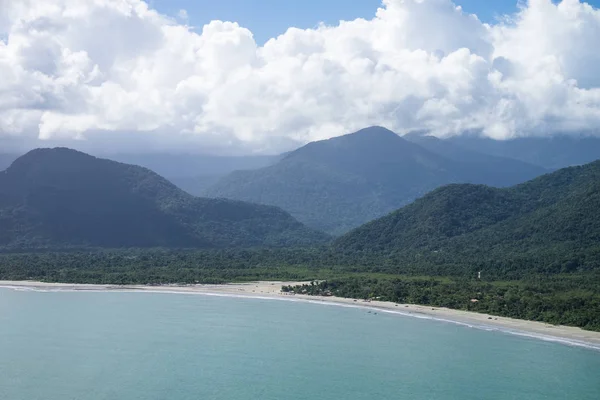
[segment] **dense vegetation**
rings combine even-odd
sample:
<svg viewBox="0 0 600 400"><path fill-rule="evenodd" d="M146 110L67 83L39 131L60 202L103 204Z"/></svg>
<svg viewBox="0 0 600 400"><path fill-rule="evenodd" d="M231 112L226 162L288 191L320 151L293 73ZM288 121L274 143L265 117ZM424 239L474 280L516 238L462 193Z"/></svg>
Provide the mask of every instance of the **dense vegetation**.
<svg viewBox="0 0 600 400"><path fill-rule="evenodd" d="M72 283L116 284L207 283L221 283L263 279L308 280L334 276L333 270L344 271L340 268L330 268L322 266L324 248L278 249L261 248L257 249L197 250L141 249L114 250L92 249L87 251L22 253L0 253L0 279L9 280L37 280Z"/></svg>
<svg viewBox="0 0 600 400"><path fill-rule="evenodd" d="M284 290L313 294L330 294L358 298L376 298L402 303L414 303L484 312L498 315L579 326L600 331L600 161L583 166L567 168L508 189L497 189L479 185L457 184L442 187L394 213L365 225L328 244L317 247L289 248L233 248L208 250L124 249L116 251L98 249L70 252L0 253L0 279L36 279L49 281L115 284L214 283L256 280L316 281L312 284ZM83 178L66 170L58 175L55 164L42 164L41 170L15 175L24 178L17 182L3 181L1 186L0 239L12 233L4 229L10 216L43 209L40 200L64 200L72 218L89 218L77 204L84 200L97 207L112 203L103 190L89 189ZM147 170L125 166L133 170L124 175L110 175L111 181L124 179L125 184L108 185L100 175L92 180L114 196L129 193L124 187L137 195L135 204L141 208L149 195L166 215L180 215L191 202L192 212L197 210L196 199L180 191ZM86 188L100 200L84 197L76 190L68 192L74 200L61 193L61 179L69 180L69 188ZM22 169L29 171L34 167L19 160L1 179L6 179ZM25 199L23 209L12 210L6 206L16 199ZM205 214L223 216L223 210L205 207ZM229 202L271 213L272 208ZM123 165L109 162L106 167L122 171ZM114 215L104 209L104 217L115 223ZM213 235L228 235L230 231L219 231L217 223ZM89 157L69 151L68 156ZM31 225L39 234L47 232ZM239 211L242 221L246 212Z"/></svg>
<svg viewBox="0 0 600 400"><path fill-rule="evenodd" d="M255 249L191 251L156 250L127 250L113 251L99 250L87 252L17 254L0 254L0 279L24 280L31 279L53 282L111 284L169 284L221 283L237 281L272 280L301 281L322 281L311 285L283 289L308 294L329 294L360 299L379 299L402 303L411 303L483 312L504 316L577 326L600 331L600 269L556 274L523 271L518 279L502 277L491 278L484 275L480 281L459 269L449 276L430 275L426 269L422 274L389 274L378 272L379 268L372 268L361 265L344 265L335 260L335 254L323 248L307 249Z"/></svg>
<svg viewBox="0 0 600 400"><path fill-rule="evenodd" d="M402 271L421 270L425 268L441 275L459 271L472 274L481 270L492 276L512 276L517 278L526 271L549 273L594 270L600 265L600 161L583 166L567 168L508 189L498 189L474 185L451 185L436 190L412 204L376 221L366 224L336 241L334 248L348 258L398 267Z"/></svg>
<svg viewBox="0 0 600 400"><path fill-rule="evenodd" d="M26 249L79 247L84 246L111 247L190 247L203 248L259 246L282 246L312 244L326 239L325 235L308 229L285 212L277 208L230 200L197 198L186 193L155 173L144 168L96 158L73 150L59 148L34 150L19 158L5 171L0 174L0 247Z"/></svg>
<svg viewBox="0 0 600 400"><path fill-rule="evenodd" d="M590 330L600 331L600 272L595 273L550 275L532 275L517 281L481 281L464 277L458 278L419 277L364 275L336 278L316 283L282 288L287 292L315 295L332 295L360 299L376 299L401 303L426 305L478 312L501 316L566 325L577 326Z"/></svg>
<svg viewBox="0 0 600 400"><path fill-rule="evenodd" d="M471 156L468 163L456 159L465 158L458 155L453 159L442 156L404 139L384 128L372 127L348 135L309 144L290 153L275 165L252 171L237 171L224 178L203 193L210 197L223 197L277 206L289 212L300 221L312 227L337 235L390 212L442 185L454 182L483 183L498 186L520 183L543 173L543 169L512 160L481 156L477 159ZM512 172L504 174L497 172L499 167Z"/></svg>

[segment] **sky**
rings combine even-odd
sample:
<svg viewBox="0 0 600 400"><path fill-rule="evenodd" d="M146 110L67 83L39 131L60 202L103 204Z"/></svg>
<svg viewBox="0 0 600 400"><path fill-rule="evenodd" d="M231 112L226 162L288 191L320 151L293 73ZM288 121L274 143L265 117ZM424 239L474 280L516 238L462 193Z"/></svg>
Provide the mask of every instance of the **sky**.
<svg viewBox="0 0 600 400"><path fill-rule="evenodd" d="M317 27L321 22L330 25L336 25L341 20L353 20L357 18L371 19L375 16L377 8L381 6L381 0L242 0L153 0L148 3L162 13L169 15L196 28L200 28L212 20L236 21L241 25L251 30L257 43L262 45L267 41L284 33L290 26L304 29ZM518 9L518 0L459 0L454 3L461 6L465 12L475 14L484 22L493 22L505 15L515 13ZM593 0L590 4L599 4L600 0Z"/></svg>
<svg viewBox="0 0 600 400"><path fill-rule="evenodd" d="M596 51L600 32L599 2L534 0L520 2L493 0L364 0L358 1L336 0L218 0L0 0L0 151L61 145L83 149L150 152L167 151L232 154L277 153L311 141L333 137L374 125L382 125L400 134L423 129L441 138L473 131L495 139L562 134L600 134L600 52Z"/></svg>

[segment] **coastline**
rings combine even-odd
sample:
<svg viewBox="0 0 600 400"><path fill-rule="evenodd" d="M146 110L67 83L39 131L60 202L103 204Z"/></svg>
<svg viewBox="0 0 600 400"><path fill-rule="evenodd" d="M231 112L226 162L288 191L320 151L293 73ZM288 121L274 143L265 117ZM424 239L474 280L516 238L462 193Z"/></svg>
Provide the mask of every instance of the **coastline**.
<svg viewBox="0 0 600 400"><path fill-rule="evenodd" d="M299 301L313 303L366 309L412 317L434 320L463 325L484 330L493 330L550 341L600 350L600 332L587 331L580 328L564 326L557 326L541 322L530 321L444 308L378 301L366 301L347 298L286 294L280 292L283 285L299 285L307 282L291 282L269 281L212 285L107 285L50 283L31 281L0 281L0 288L19 290L48 291L108 291L195 294L290 301Z"/></svg>

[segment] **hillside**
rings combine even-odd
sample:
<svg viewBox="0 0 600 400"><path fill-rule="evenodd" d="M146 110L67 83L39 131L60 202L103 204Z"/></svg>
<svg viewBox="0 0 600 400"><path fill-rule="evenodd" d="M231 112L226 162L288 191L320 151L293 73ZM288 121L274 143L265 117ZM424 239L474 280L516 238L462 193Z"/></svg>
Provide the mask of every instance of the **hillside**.
<svg viewBox="0 0 600 400"><path fill-rule="evenodd" d="M204 194L210 197L221 197L279 206L289 212L305 224L331 233L338 234L382 215L444 183L460 180L452 171L450 162L415 145L382 128L369 128L352 134L309 144L289 154L277 164L259 170L235 172L208 189Z"/></svg>
<svg viewBox="0 0 600 400"><path fill-rule="evenodd" d="M193 197L153 172L144 168L97 158L69 149L57 148L34 150L19 158L0 176L0 248L55 248L88 246L95 247L194 247L205 248L266 245L271 246L311 244L324 239L324 235L306 228L285 212L277 208L229 200L218 200Z"/></svg>
<svg viewBox="0 0 600 400"><path fill-rule="evenodd" d="M437 265L449 268L488 268L492 273L496 267L505 271L523 269L556 272L599 268L600 239L600 161L583 166L566 168L511 188L499 189L475 185L449 185L436 190L411 204L389 215L365 225L338 239L334 245L336 250L349 255L377 254L396 258L403 267Z"/></svg>
<svg viewBox="0 0 600 400"><path fill-rule="evenodd" d="M268 167L252 171L237 171L220 180L203 193L209 197L221 197L279 206L307 225L334 234L341 234L368 221L382 216L442 185L457 182L485 183L500 186L522 182L543 173L543 169L531 166L512 160L504 160L500 165L488 163L482 154L482 159L468 163L445 157L407 140L384 128L370 127L352 134L312 143L290 153L278 163ZM511 174L504 174L504 170L511 170Z"/></svg>

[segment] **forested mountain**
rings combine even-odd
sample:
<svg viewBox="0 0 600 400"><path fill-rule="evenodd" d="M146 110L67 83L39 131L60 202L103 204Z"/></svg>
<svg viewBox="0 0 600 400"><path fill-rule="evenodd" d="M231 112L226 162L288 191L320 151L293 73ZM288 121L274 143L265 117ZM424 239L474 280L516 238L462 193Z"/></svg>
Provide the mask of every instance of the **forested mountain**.
<svg viewBox="0 0 600 400"><path fill-rule="evenodd" d="M460 176L453 171L451 162L401 138L387 129L374 127L362 130L356 133L309 144L289 154L277 164L255 171L236 171L220 181L204 193L210 197L222 197L280 206L307 225L337 234L384 214L442 184L460 180Z"/></svg>
<svg viewBox="0 0 600 400"><path fill-rule="evenodd" d="M323 240L325 235L306 228L287 213L277 208L229 200L218 200L192 197L149 169L97 158L66 148L34 150L19 158L5 171L0 174L0 248L56 248L85 246L100 247L195 247L204 248L267 245L271 246L309 244Z"/></svg>
<svg viewBox="0 0 600 400"><path fill-rule="evenodd" d="M278 163L268 167L252 171L237 171L222 179L208 189L204 194L210 197L221 197L279 206L307 225L335 234L341 234L361 224L386 214L408 203L441 185L458 182L484 183L497 186L509 185L525 181L543 173L543 169L512 160L494 158L483 155L477 159L473 157L467 162L442 155L404 139L389 130L379 127L370 127L352 134L312 143L290 153Z"/></svg>
<svg viewBox="0 0 600 400"><path fill-rule="evenodd" d="M550 169L556 169L588 163L600 159L600 138L591 136L585 137L560 135L554 136L517 138L509 140L496 140L468 134L445 139L442 142L450 143L482 153L491 155L511 158Z"/></svg>
<svg viewBox="0 0 600 400"><path fill-rule="evenodd" d="M501 269L504 276L507 270L524 268L530 270L559 272L600 268L600 160L583 166L566 168L511 188L501 189L469 184L451 185L440 188L409 205L353 231L336 241L335 248L345 254L359 256L380 254L395 259L396 265L443 265L447 268L484 268L493 273L495 268Z"/></svg>
<svg viewBox="0 0 600 400"><path fill-rule="evenodd" d="M204 154L147 153L105 153L100 155L93 153L99 157L127 164L136 165L147 168L166 178L180 188L195 196L199 196L203 191L226 175L237 170L250 170L265 167L273 164L280 160L285 155L258 155L228 156ZM7 154L0 154L0 172L9 167L12 162L18 158L19 154Z"/></svg>
<svg viewBox="0 0 600 400"><path fill-rule="evenodd" d="M580 167L567 168L507 189L468 184L453 184L439 188L398 211L363 226L336 240L332 246L281 248L230 248L234 245L316 243L320 238L277 208L230 201L195 199L146 169L98 159L64 149L35 151L20 159L0 177L0 244L33 248L89 245L110 247L131 246L161 246L218 247L198 250L144 249L0 254L0 279L37 279L45 281L114 284L215 283L262 280L318 280L320 283L284 288L297 293L341 296L454 308L600 330L600 298L598 289L600 273L600 161Z"/></svg>

